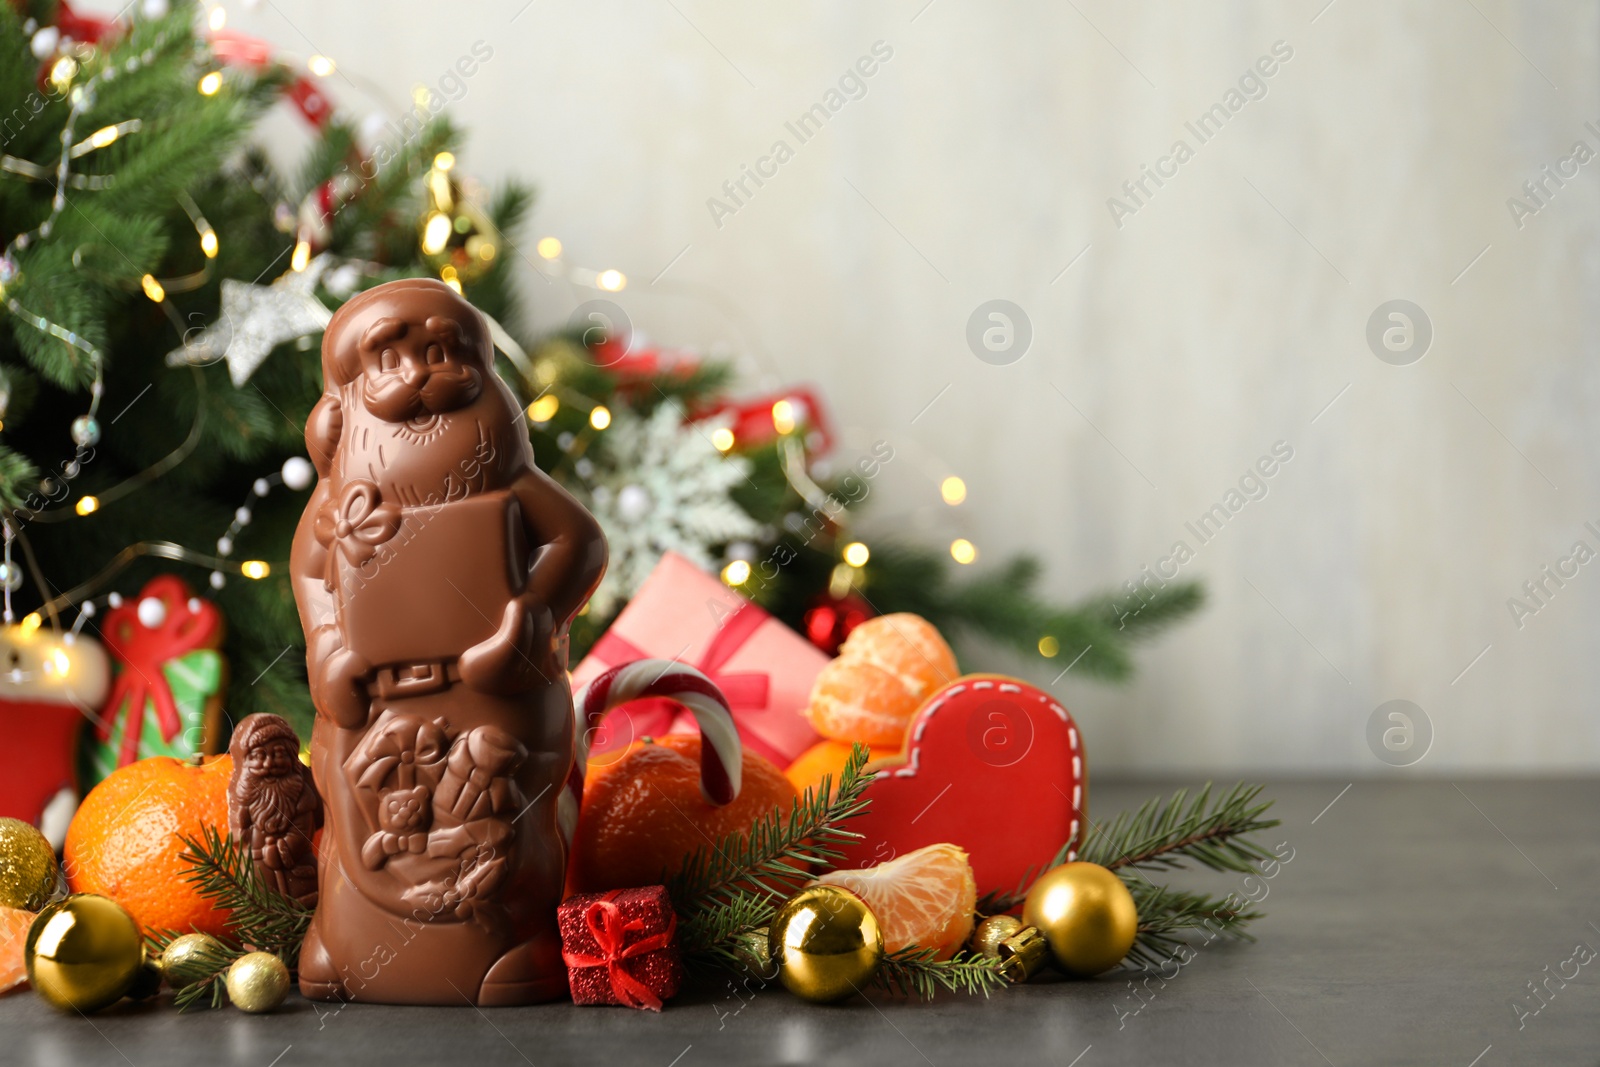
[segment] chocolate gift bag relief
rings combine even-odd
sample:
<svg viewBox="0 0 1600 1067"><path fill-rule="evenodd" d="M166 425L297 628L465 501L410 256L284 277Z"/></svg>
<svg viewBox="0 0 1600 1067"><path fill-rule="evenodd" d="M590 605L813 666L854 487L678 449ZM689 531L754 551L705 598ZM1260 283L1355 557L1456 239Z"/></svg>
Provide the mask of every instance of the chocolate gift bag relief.
<svg viewBox="0 0 1600 1067"><path fill-rule="evenodd" d="M321 349L326 391L309 417L305 439L321 478L297 529L292 556L293 585L308 645L308 672L317 715L311 746L312 773L326 806L317 909L299 959L300 987L308 997L390 1003L491 1005L529 1003L564 995L567 983L556 921L566 859L556 811L574 762L573 707L563 660L566 627L600 580L607 554L600 528L580 504L535 467L520 406L495 373L487 323L463 298L438 281L412 280L387 283L353 298L334 315Z"/></svg>

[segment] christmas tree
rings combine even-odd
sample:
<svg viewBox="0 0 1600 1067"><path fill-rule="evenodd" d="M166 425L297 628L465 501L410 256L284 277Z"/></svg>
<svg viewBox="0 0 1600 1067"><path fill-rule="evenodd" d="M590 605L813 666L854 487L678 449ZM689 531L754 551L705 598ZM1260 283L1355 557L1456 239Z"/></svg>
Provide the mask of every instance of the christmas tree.
<svg viewBox="0 0 1600 1067"><path fill-rule="evenodd" d="M973 545L867 544L851 536L852 508L888 457L869 452L832 471L825 402L805 390L736 403L731 364L654 350L610 321L527 341L511 268L518 261L566 285L578 302L626 288L622 274L570 265L553 237L523 256L513 243L533 198L515 182L484 196L458 175L459 134L424 94L412 115L375 138L334 117L312 74L280 64L264 44L203 27L196 6L176 1L164 16L97 23L54 3L0 4L0 230L11 237L0 256L0 509L4 509L6 622L95 632L91 606L174 568L226 613L229 719L272 710L310 732L302 634L284 570L311 477L301 434L322 387L317 345L328 312L357 291L403 276L443 277L492 319L503 375L528 405L537 460L599 515L613 544L613 572L573 629L574 662L622 607L663 551L683 552L831 651L856 620L891 611L915 611L956 636L981 636L1096 678L1127 678L1131 643L1197 608L1200 588L1179 582L1054 606L1037 595L1037 561L974 565ZM286 98L309 120L314 143L298 173L287 176L247 140L262 111ZM940 491L956 507L966 490L952 475Z"/></svg>

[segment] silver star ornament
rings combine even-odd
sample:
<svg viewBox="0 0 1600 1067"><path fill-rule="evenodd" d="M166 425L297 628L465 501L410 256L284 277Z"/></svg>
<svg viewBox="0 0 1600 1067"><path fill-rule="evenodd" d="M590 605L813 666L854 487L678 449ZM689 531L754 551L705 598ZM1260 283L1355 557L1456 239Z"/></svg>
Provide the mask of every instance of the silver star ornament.
<svg viewBox="0 0 1600 1067"><path fill-rule="evenodd" d="M185 337L185 344L167 355L168 366L192 365L201 367L225 358L234 387L242 387L277 345L323 330L332 314L312 292L330 257L321 254L310 261L303 270L288 272L269 285L258 285L225 278L221 284L221 312L216 322Z"/></svg>

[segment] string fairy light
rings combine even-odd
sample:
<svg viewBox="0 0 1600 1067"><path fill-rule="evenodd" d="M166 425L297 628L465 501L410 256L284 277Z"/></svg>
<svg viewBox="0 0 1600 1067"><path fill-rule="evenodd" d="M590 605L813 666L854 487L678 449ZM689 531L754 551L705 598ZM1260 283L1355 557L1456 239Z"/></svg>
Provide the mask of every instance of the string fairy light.
<svg viewBox="0 0 1600 1067"><path fill-rule="evenodd" d="M292 457L284 463L279 471L255 480L245 501L234 513L233 520L216 542L216 551L218 560L227 561L235 547L236 539L254 519L253 505L268 495L274 486L282 484L295 491L309 488L315 476L315 470L310 461L302 457ZM267 577L272 572L272 565L262 560L246 560L233 568L248 578L259 579ZM223 567L212 568L209 583L213 589L221 589L226 582Z"/></svg>

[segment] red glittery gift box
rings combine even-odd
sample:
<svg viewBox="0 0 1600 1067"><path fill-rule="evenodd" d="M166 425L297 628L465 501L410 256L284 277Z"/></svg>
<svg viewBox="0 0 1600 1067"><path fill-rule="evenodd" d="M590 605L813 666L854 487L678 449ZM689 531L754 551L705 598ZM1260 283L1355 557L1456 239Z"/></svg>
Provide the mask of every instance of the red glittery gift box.
<svg viewBox="0 0 1600 1067"><path fill-rule="evenodd" d="M573 1002L580 1005L601 1004L660 1010L663 1002L677 993L685 976L675 938L676 917L664 886L651 886L572 896L558 907L558 920Z"/></svg>

